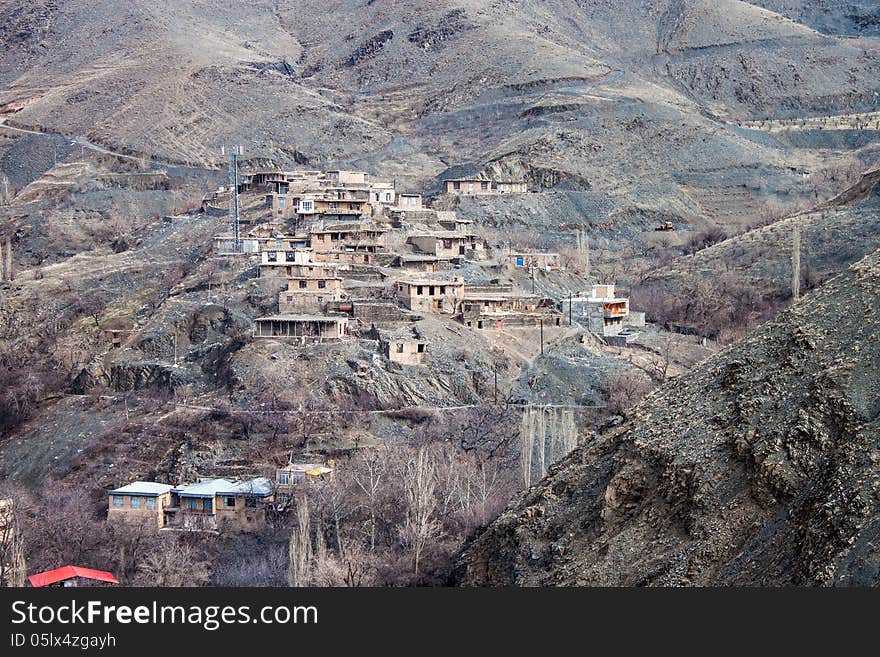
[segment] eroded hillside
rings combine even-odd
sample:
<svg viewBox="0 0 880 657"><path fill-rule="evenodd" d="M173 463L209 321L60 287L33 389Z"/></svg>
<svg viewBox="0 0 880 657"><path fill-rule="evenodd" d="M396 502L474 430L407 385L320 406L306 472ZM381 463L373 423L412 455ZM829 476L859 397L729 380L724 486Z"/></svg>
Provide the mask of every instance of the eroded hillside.
<svg viewBox="0 0 880 657"><path fill-rule="evenodd" d="M688 378L660 387L627 417L603 428L523 496L469 546L460 561L459 581L473 585L816 585L877 585L879 555L876 548L880 502L878 435L880 351L876 335L880 334L880 255L875 252L748 337L697 366Z"/></svg>

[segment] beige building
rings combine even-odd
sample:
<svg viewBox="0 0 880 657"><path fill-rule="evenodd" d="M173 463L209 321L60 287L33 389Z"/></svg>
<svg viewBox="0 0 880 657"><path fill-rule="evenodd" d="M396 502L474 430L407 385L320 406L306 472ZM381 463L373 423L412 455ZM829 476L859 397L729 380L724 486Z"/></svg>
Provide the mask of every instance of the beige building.
<svg viewBox="0 0 880 657"><path fill-rule="evenodd" d="M280 314L255 319L254 338L295 338L304 344L308 343L339 340L345 338L348 334L348 317L339 316L302 315Z"/></svg>
<svg viewBox="0 0 880 657"><path fill-rule="evenodd" d="M391 362L406 366L423 365L428 361L428 343L423 338L417 337L410 333L382 333L379 339L379 344L382 352Z"/></svg>
<svg viewBox="0 0 880 657"><path fill-rule="evenodd" d="M324 253L334 251L345 251L373 253L384 250L386 230L367 224L350 224L311 229L310 237L310 246L317 253Z"/></svg>
<svg viewBox="0 0 880 657"><path fill-rule="evenodd" d="M417 233L409 236L407 242L415 248L418 252L443 257L461 257L471 253L481 254L485 252L485 243L483 239L473 234L451 231L437 231L426 233Z"/></svg>
<svg viewBox="0 0 880 657"><path fill-rule="evenodd" d="M558 253L546 252L510 252L507 257L508 264L516 268L533 268L549 270L558 269L560 266L560 257Z"/></svg>
<svg viewBox="0 0 880 657"><path fill-rule="evenodd" d="M396 207L405 210L416 210L424 208L421 194L399 193L397 197Z"/></svg>
<svg viewBox="0 0 880 657"><path fill-rule="evenodd" d="M446 193L456 195L488 195L518 193L523 193L527 192L527 183L519 181L501 181L485 179L471 178L461 178L457 179L448 179L444 181Z"/></svg>
<svg viewBox="0 0 880 657"><path fill-rule="evenodd" d="M413 311L446 314L456 314L464 295L464 283L462 278L456 278L452 280L430 279L421 280L415 279L399 281L396 286L396 293L403 306Z"/></svg>
<svg viewBox="0 0 880 657"><path fill-rule="evenodd" d="M283 314L300 313L315 313L324 312L328 303L343 299L343 279L335 274L328 276L292 276L288 278L288 288L279 294L279 313Z"/></svg>
<svg viewBox="0 0 880 657"><path fill-rule="evenodd" d="M172 489L170 505L165 507L165 526L193 530L215 530L254 531L263 528L266 522L266 508L274 499L275 487L272 481L264 477L247 480L231 480L220 478L203 479L193 484L179 486Z"/></svg>
<svg viewBox="0 0 880 657"><path fill-rule="evenodd" d="M108 492L108 520L132 520L139 521L147 519L156 524L158 528L164 527L166 523L164 510L171 505L172 492L173 486L154 482L136 481L127 485Z"/></svg>
<svg viewBox="0 0 880 657"><path fill-rule="evenodd" d="M433 273L449 267L450 263L449 259L434 255L424 254L403 254L398 256L395 262L395 266L407 271L411 271Z"/></svg>
<svg viewBox="0 0 880 657"><path fill-rule="evenodd" d="M261 253L261 260L259 268L259 273L260 277L269 277L276 276L291 277L294 267L306 264L312 262L313 254L311 248L297 248L290 250L266 250Z"/></svg>

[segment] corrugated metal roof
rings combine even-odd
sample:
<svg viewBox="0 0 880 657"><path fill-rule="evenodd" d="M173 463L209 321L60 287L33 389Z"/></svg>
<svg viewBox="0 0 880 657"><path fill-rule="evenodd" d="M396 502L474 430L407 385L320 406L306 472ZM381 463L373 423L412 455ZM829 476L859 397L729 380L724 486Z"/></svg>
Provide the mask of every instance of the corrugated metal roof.
<svg viewBox="0 0 880 657"><path fill-rule="evenodd" d="M233 481L221 478L209 479L196 483L177 487L173 491L183 497L213 497L219 495L252 495L265 496L271 494L274 487L272 481L264 477L260 477L251 480L239 481Z"/></svg>
<svg viewBox="0 0 880 657"><path fill-rule="evenodd" d="M110 572L75 566L68 565L60 568L32 575L27 577L32 587L42 587L77 577L81 577L101 581L118 584L119 583L115 576Z"/></svg>
<svg viewBox="0 0 880 657"><path fill-rule="evenodd" d="M122 494L156 496L163 494L171 490L173 486L154 482L140 481L136 481L108 492L111 494Z"/></svg>

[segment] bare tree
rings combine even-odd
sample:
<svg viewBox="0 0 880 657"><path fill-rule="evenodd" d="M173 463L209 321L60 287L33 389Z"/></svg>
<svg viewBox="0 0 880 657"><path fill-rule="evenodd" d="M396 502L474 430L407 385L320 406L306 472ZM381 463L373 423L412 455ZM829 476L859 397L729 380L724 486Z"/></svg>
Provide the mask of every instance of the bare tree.
<svg viewBox="0 0 880 657"><path fill-rule="evenodd" d="M297 523L291 532L288 551L289 556L288 567L288 584L292 587L306 586L309 582L312 563L311 523L308 502L304 497L299 500L297 507Z"/></svg>
<svg viewBox="0 0 880 657"><path fill-rule="evenodd" d="M420 573L421 558L428 541L437 533L438 525L433 516L437 502L435 497L436 469L429 456L427 447L418 448L415 458L410 458L405 464L402 474L403 487L406 499L406 510L403 525L400 529L402 542L411 549L414 577L418 577Z"/></svg>
<svg viewBox="0 0 880 657"><path fill-rule="evenodd" d="M23 539L13 499L12 498L0 499L0 587L21 587L25 585L26 568L24 554Z"/></svg>

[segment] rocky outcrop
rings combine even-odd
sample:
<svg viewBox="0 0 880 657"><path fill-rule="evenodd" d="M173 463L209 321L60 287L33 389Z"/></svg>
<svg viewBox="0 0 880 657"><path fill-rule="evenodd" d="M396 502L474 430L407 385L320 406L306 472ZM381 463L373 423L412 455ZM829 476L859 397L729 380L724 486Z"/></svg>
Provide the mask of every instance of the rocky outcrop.
<svg viewBox="0 0 880 657"><path fill-rule="evenodd" d="M455 580L470 585L877 585L880 581L880 447L880 254L875 252L746 338L697 366L687 380L674 380L659 388L626 419L606 425L518 500L466 548L456 566Z"/></svg>

